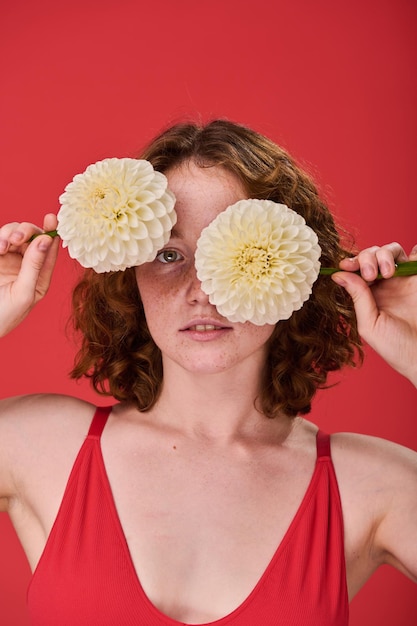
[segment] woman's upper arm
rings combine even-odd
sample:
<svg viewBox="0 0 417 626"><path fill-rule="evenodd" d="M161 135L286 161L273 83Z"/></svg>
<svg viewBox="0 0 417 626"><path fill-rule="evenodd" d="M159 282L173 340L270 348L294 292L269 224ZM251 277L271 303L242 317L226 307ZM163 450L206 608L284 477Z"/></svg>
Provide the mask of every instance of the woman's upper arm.
<svg viewBox="0 0 417 626"><path fill-rule="evenodd" d="M352 596L356 593L379 566L386 563L395 567L417 582L417 452L395 443L375 437L349 433L338 433L332 436L332 455L338 482L343 513L347 570Z"/></svg>
<svg viewBox="0 0 417 626"><path fill-rule="evenodd" d="M417 583L417 452L396 445L395 453L388 460L383 470L383 478L390 485L385 504L385 510L376 529L374 542L375 548L380 554L382 563L391 564Z"/></svg>
<svg viewBox="0 0 417 626"><path fill-rule="evenodd" d="M43 466L56 461L57 449L61 457L65 458L67 447L71 455L85 433L85 429L93 410L90 404L72 397L49 394L39 394L11 398L0 400L0 511L8 510L11 500L22 495L27 481L32 482L33 472L42 471ZM47 457L52 457L50 462Z"/></svg>
<svg viewBox="0 0 417 626"><path fill-rule="evenodd" d="M8 508L9 501L15 494L14 464L17 460L16 455L18 450L14 450L14 443L22 426L19 417L19 408L23 403L22 399L17 398L10 398L0 401L0 511L6 511Z"/></svg>

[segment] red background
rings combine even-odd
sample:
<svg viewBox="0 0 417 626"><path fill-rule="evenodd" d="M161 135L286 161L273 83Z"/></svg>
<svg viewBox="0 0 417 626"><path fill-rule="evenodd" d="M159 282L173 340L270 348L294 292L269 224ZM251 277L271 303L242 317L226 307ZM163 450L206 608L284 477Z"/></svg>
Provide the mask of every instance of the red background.
<svg viewBox="0 0 417 626"><path fill-rule="evenodd" d="M1 104L1 221L20 220L40 221L44 212L58 209L57 198L74 174L83 171L88 164L109 156L132 156L167 123L185 117L226 117L250 125L285 146L316 176L341 223L354 232L359 246L399 239L408 250L417 241L415 204L416 88L416 5L414 0L314 0L161 0L151 3L138 0L3 0L0 8ZM65 336L65 322L71 286L78 271L63 251L49 295L22 326L1 342L1 396L40 391L54 391L95 399L88 387L67 381L74 348ZM328 431L353 430L385 437L417 449L416 394L409 383L394 373L372 353L362 369L341 374L342 384L317 396L312 418ZM353 601L351 625L407 626L417 622L417 588L397 572L382 568ZM0 515L0 621L7 626L26 626L25 591L29 576L28 566L6 517Z"/></svg>

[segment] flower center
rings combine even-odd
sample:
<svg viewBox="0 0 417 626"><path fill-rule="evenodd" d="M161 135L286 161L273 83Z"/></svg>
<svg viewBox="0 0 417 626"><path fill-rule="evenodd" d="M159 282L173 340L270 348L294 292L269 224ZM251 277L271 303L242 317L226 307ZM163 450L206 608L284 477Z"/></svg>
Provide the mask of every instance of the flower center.
<svg viewBox="0 0 417 626"><path fill-rule="evenodd" d="M122 207L120 207L120 195L117 189L109 186L98 186L93 189L91 194L92 208L94 218L98 220L107 220L118 221L122 219L123 215Z"/></svg>
<svg viewBox="0 0 417 626"><path fill-rule="evenodd" d="M261 247L249 246L242 249L239 255L236 259L236 265L239 273L248 275L254 278L260 278L268 274L271 264L272 255L265 249Z"/></svg>
<svg viewBox="0 0 417 626"><path fill-rule="evenodd" d="M102 188L96 188L94 191L94 197L98 200L103 200L106 196L106 190Z"/></svg>

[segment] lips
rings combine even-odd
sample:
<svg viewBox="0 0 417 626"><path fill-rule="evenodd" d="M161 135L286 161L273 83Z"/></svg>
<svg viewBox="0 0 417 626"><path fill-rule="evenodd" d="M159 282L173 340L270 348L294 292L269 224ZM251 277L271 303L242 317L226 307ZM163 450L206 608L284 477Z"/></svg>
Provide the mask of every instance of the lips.
<svg viewBox="0 0 417 626"><path fill-rule="evenodd" d="M187 330L203 332L208 331L219 330L222 328L219 326L217 326L209 324L195 324L197 325L189 326Z"/></svg>
<svg viewBox="0 0 417 626"><path fill-rule="evenodd" d="M215 320L195 319L197 320L191 320L189 324L185 325L180 331L188 331L204 333L207 332L212 332L230 329L230 326L227 326Z"/></svg>

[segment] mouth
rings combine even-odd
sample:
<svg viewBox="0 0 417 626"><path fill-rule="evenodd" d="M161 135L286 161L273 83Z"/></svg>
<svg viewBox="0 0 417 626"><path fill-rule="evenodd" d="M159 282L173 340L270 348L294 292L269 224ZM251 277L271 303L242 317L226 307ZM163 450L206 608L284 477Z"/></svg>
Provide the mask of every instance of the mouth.
<svg viewBox="0 0 417 626"><path fill-rule="evenodd" d="M188 327L186 330L202 332L215 331L222 330L224 327L214 325L210 324L198 324Z"/></svg>
<svg viewBox="0 0 417 626"><path fill-rule="evenodd" d="M231 326L223 325L220 321L214 320L195 319L191 321L181 329L181 333L186 337L193 342L209 344L218 340L229 334L233 330Z"/></svg>
<svg viewBox="0 0 417 626"><path fill-rule="evenodd" d="M231 327L222 323L223 322L213 319L196 318L196 319L190 320L188 324L184 325L180 330L187 333L194 334L194 336L207 336L211 335L212 336L219 333L231 330Z"/></svg>

